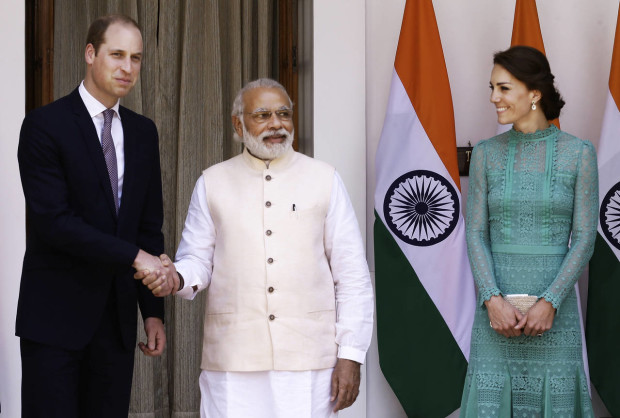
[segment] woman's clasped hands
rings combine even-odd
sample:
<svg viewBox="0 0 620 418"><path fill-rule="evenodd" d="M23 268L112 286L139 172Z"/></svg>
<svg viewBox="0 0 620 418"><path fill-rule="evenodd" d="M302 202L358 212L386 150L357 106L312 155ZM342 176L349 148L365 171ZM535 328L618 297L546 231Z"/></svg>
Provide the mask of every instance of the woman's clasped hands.
<svg viewBox="0 0 620 418"><path fill-rule="evenodd" d="M498 333L506 337L517 337L523 334L529 336L541 336L552 327L556 310L551 303L542 298L537 301L528 311L526 314L522 314L519 310L507 301L502 296L492 296L490 299L484 302L487 309L491 327Z"/></svg>

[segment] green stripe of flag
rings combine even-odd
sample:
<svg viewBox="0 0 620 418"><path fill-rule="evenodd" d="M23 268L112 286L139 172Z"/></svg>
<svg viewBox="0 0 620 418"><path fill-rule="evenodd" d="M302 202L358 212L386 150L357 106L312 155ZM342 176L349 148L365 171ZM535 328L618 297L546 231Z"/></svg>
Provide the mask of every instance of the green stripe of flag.
<svg viewBox="0 0 620 418"><path fill-rule="evenodd" d="M609 412L615 417L620 417L620 376L617 372L620 368L620 317L618 309L620 302L620 263L610 247L601 235L597 234L594 253L589 266L589 275L586 336L588 343L588 356L591 380Z"/></svg>
<svg viewBox="0 0 620 418"><path fill-rule="evenodd" d="M375 211L374 236L376 275L377 334L381 369L408 416L429 418L438 417L443 418L459 408L468 363L437 308L427 293L409 262ZM446 262L449 262L449 254L446 254Z"/></svg>

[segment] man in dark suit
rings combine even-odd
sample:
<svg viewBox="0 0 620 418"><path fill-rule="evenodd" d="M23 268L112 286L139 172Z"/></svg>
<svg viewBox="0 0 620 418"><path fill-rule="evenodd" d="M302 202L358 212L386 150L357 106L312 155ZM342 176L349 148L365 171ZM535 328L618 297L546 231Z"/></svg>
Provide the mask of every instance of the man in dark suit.
<svg viewBox="0 0 620 418"><path fill-rule="evenodd" d="M90 27L85 52L87 71L83 83L69 95L29 113L24 120L20 135L18 157L27 210L28 229L15 332L20 338L22 365L22 416L27 417L127 417L130 397L137 323L137 303L140 307L148 342L139 346L147 356L160 356L165 346L163 301L133 279L134 268L153 270L165 269L157 257L163 250L162 220L163 212L157 129L152 121L119 105L119 99L127 94L135 84L141 67L143 45L140 30L136 22L126 16L112 15L97 19ZM171 275L170 284L164 283L155 292L178 288Z"/></svg>

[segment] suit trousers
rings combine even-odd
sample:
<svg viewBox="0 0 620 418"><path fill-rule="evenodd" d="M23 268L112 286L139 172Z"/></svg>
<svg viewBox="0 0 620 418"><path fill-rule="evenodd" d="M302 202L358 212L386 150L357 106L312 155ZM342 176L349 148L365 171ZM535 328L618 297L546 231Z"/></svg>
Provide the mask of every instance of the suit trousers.
<svg viewBox="0 0 620 418"><path fill-rule="evenodd" d="M72 350L42 344L22 338L20 342L22 365L22 417L27 418L87 418L116 418L127 417L129 408L134 359L134 350L127 350L122 344L115 298L112 291L101 321L92 339L84 349Z"/></svg>

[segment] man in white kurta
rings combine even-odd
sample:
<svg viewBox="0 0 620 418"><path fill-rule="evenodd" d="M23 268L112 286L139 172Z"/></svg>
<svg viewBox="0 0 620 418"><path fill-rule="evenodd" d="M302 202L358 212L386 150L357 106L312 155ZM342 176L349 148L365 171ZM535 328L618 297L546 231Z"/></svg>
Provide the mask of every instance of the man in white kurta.
<svg viewBox="0 0 620 418"><path fill-rule="evenodd" d="M202 417L335 417L338 411L351 405L359 394L360 368L371 340L373 317L373 294L361 236L355 214L342 181L333 167L292 150L293 129L291 101L283 87L273 80L260 79L246 85L239 93L233 106L233 126L246 147L241 155L206 169L196 183L174 265L184 283L176 295L192 300L201 289L207 291L200 383Z"/></svg>

